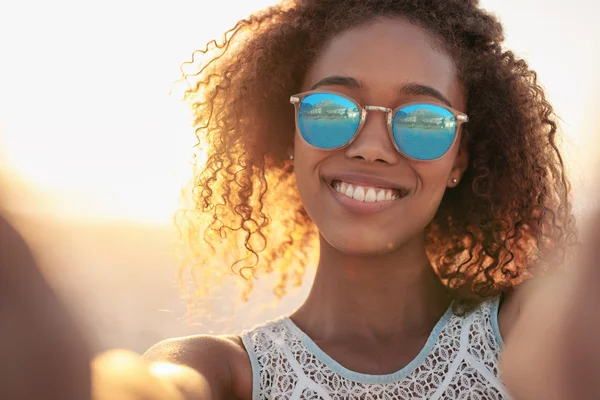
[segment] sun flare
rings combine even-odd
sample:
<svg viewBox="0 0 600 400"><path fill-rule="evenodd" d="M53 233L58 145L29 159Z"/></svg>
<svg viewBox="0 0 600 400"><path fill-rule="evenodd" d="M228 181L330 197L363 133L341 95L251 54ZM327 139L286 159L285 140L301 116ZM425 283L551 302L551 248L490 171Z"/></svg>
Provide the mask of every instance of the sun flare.
<svg viewBox="0 0 600 400"><path fill-rule="evenodd" d="M65 217L149 221L168 221L178 206L178 196L191 171L189 163L195 141L189 112L177 95L168 95L179 76L179 64L190 58L192 51L221 34L249 12L274 4L275 0L220 1L216 2L189 1L149 3L108 0L84 6L73 0L61 0L49 3L37 0L35 15L29 3L16 2L0 7L0 36L12 38L3 47L3 72L0 76L0 165L12 183L29 189L30 197L19 192L10 204L17 209ZM592 39L600 36L598 24L584 23L581 8L547 4L541 11L536 0L486 0L483 5L496 12L506 23L508 44L531 61L564 123L573 148L584 148L591 135L584 116L590 115L593 103L591 81L600 87L595 76L600 60ZM554 21L563 23L560 32L546 31L543 38L531 33L546 30ZM580 151L567 156L580 161ZM534 20L530 16L541 12L546 16ZM562 62L556 62L558 48Z"/></svg>

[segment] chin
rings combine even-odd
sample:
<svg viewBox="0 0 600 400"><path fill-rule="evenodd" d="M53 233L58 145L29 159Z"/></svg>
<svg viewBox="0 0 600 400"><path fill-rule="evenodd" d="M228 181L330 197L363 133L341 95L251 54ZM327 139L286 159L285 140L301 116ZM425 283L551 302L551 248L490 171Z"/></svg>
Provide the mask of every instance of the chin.
<svg viewBox="0 0 600 400"><path fill-rule="evenodd" d="M368 238L363 235L352 235L353 232L347 232L351 234L341 235L322 235L323 240L325 240L329 246L347 255L364 257L384 255L391 252L398 247L395 244L399 242L395 240L393 241L388 237L386 238L381 235L374 235Z"/></svg>

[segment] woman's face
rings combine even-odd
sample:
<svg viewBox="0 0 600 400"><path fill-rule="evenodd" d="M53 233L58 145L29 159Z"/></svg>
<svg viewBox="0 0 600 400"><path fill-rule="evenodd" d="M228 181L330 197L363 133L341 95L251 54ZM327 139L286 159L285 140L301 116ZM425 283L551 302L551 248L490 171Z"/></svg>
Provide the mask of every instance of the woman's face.
<svg viewBox="0 0 600 400"><path fill-rule="evenodd" d="M308 146L297 134L295 141L295 170L299 191L305 208L326 241L333 247L346 253L358 255L385 254L421 235L434 216L446 189L455 185L451 178L460 179L467 164L467 155L458 142L442 158L435 161L416 161L405 158L396 150L388 134L385 113L370 111L360 133L350 145L342 149L331 151L324 151ZM457 78L452 59L440 50L424 31L401 19L378 19L364 26L342 33L327 44L320 56L310 68L304 82L303 91L319 88L333 90L348 95L362 105L371 105L394 108L403 103L421 101L443 105L465 112L466 96ZM342 181L367 188L394 187L402 196L367 209L353 199L336 192L332 185Z"/></svg>

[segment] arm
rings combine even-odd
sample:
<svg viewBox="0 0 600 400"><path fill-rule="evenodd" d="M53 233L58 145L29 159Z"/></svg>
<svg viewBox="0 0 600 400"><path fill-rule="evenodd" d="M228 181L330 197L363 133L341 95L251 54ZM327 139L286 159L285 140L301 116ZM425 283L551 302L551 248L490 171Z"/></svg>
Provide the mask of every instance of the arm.
<svg viewBox="0 0 600 400"><path fill-rule="evenodd" d="M176 400L199 399L212 399L208 386L202 376L195 371L178 365L163 363L150 364L144 361L140 355L124 350L111 350L96 357L92 363L92 400L111 400L115 399L128 400Z"/></svg>
<svg viewBox="0 0 600 400"><path fill-rule="evenodd" d="M93 400L112 400L116 398L127 400L147 399L152 400L192 400L242 398L251 398L251 368L249 359L239 338L234 336L194 336L183 338L166 340L155 345L141 357L136 354L119 350L111 351L100 356L93 362Z"/></svg>
<svg viewBox="0 0 600 400"><path fill-rule="evenodd" d="M192 393L196 396L200 395L214 399L239 398L250 398L252 381L252 375L250 361L239 336L215 336L199 335L177 339L170 339L159 343L148 350L143 356L144 360L154 366L154 371L161 373L161 376L175 384L184 393ZM170 373L166 365L176 365L187 370L189 374L181 375ZM202 384L196 384L197 379L191 379L194 373L202 378Z"/></svg>
<svg viewBox="0 0 600 400"><path fill-rule="evenodd" d="M223 338L204 336L164 341L150 349L144 357L124 350L114 350L100 355L93 359L83 335L62 303L45 280L27 244L14 228L0 214L0 399L97 400L149 400L226 399L233 392L251 393L251 372L250 361L237 337Z"/></svg>
<svg viewBox="0 0 600 400"><path fill-rule="evenodd" d="M580 258L575 268L567 273L561 273L519 289L501 312L501 325L504 321L506 344L501 360L502 376L513 396L517 400L540 399L555 400L600 398L600 387L598 380L600 371L600 214L593 222Z"/></svg>

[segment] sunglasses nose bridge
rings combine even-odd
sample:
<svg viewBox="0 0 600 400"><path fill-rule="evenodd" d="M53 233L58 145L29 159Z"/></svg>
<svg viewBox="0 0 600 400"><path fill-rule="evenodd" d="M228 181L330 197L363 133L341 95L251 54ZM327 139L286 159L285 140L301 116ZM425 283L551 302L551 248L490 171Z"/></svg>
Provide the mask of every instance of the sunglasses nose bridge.
<svg viewBox="0 0 600 400"><path fill-rule="evenodd" d="M390 108L378 106L364 106L363 108L367 111L376 111L386 113L386 120L387 124L390 124L392 119L392 111L394 111Z"/></svg>
<svg viewBox="0 0 600 400"><path fill-rule="evenodd" d="M377 111L382 112L389 113L393 110L391 109L386 107L376 106L364 106L364 109L368 111Z"/></svg>

